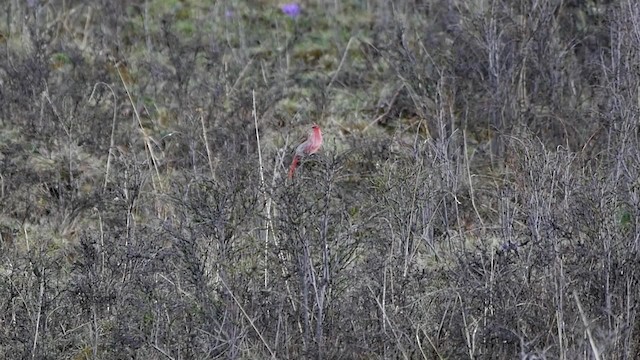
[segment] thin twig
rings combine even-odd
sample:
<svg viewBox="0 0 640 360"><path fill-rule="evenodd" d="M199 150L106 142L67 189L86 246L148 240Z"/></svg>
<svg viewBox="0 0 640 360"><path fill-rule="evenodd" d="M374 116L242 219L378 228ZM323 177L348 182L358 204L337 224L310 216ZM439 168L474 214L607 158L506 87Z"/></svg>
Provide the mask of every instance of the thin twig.
<svg viewBox="0 0 640 360"><path fill-rule="evenodd" d="M44 289L44 279L40 278L40 289L38 306L38 310L36 314L35 329L32 351L32 359L35 359L37 346L37 342L39 335L39 329L41 317L43 303Z"/></svg>
<svg viewBox="0 0 640 360"><path fill-rule="evenodd" d="M384 306L376 296L371 286L367 284L368 289L371 294L371 296L375 301L377 305L383 313L383 317L382 321L388 324L390 329L396 340L396 344L398 349L402 354L405 359L409 358L405 349L400 340L401 336L397 332L388 316L384 310Z"/></svg>
<svg viewBox="0 0 640 360"><path fill-rule="evenodd" d="M211 152L208 140L206 128L204 120L203 112L201 110L200 113L200 119L202 128L203 138L208 159L208 162L211 174L212 179L215 179L215 177L212 159Z"/></svg>
<svg viewBox="0 0 640 360"><path fill-rule="evenodd" d="M231 91L229 91L229 93L234 92L237 87L239 83L246 73L250 68L253 63L253 58L251 58L244 67L239 74L231 89Z"/></svg>
<svg viewBox="0 0 640 360"><path fill-rule="evenodd" d="M156 157L150 142L150 138L142 124L140 116L135 103L129 90L123 75L120 69L121 66L118 62L115 66L131 105L140 130L143 136L143 140L147 149L149 153L150 158L150 162L155 170L158 181L160 184L160 177L159 170L157 166L157 157ZM155 187L155 183L152 183L156 191ZM158 185L161 187L161 184Z"/></svg>
<svg viewBox="0 0 640 360"><path fill-rule="evenodd" d="M241 304L235 296L222 277L221 276L220 280L222 284L225 288L240 310L252 327L271 355L274 360L276 356L272 349L271 349L263 336L256 326L252 319L248 315Z"/></svg>
<svg viewBox="0 0 640 360"><path fill-rule="evenodd" d="M163 355L167 358L172 360L176 360L174 358L170 356L167 352L164 351L154 344L151 344L152 347Z"/></svg>
<svg viewBox="0 0 640 360"><path fill-rule="evenodd" d="M350 46L352 42L355 38L352 36L349 40L344 51L340 62L339 65L330 81L327 86L326 85L325 91L329 90L339 73L343 65L347 55Z"/></svg>
<svg viewBox="0 0 640 360"><path fill-rule="evenodd" d="M267 289L268 281L268 249L269 229L271 226L271 197L268 195L265 187L263 158L262 157L258 123L256 105L255 90L252 90L253 107L252 112L254 119L256 137L258 154L260 183L266 205L265 212L266 210L267 225L265 228L264 265L264 285Z"/></svg>
<svg viewBox="0 0 640 360"><path fill-rule="evenodd" d="M392 108L392 106L395 102L397 97L401 91L401 90L405 88L405 84L402 84L394 94L391 99L387 104L387 110L382 114L378 116L365 127L362 131L363 133L367 131L370 127L374 125L387 116L390 112Z"/></svg>
<svg viewBox="0 0 640 360"><path fill-rule="evenodd" d="M601 358L598 350L594 340L589 326L588 321L582 307L581 302L580 302L576 291L574 289L573 295L581 317L583 323L585 327L585 329L595 360L600 360Z"/></svg>
<svg viewBox="0 0 640 360"><path fill-rule="evenodd" d="M484 231L485 227L484 222L482 218L479 213L475 200L473 185L472 178L470 171L469 159L468 154L467 143L466 130L463 130L463 139L464 149L465 163L468 177L469 185L469 190L471 202L476 215L480 222L482 231Z"/></svg>

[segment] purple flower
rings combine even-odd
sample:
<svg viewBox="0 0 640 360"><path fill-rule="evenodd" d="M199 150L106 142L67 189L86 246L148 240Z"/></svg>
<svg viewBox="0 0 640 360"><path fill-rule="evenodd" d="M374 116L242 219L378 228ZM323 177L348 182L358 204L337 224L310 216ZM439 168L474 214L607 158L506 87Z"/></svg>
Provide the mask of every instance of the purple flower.
<svg viewBox="0 0 640 360"><path fill-rule="evenodd" d="M288 3L280 6L281 9L284 14L292 18L295 18L300 15L301 9L298 3Z"/></svg>
<svg viewBox="0 0 640 360"><path fill-rule="evenodd" d="M228 18L232 18L234 16L234 12L232 10L228 9L225 12L225 17Z"/></svg>

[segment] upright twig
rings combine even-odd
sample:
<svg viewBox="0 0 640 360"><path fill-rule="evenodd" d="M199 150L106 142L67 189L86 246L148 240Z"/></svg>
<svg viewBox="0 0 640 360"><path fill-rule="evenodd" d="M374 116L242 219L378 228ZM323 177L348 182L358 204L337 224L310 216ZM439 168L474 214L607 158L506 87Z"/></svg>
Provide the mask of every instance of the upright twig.
<svg viewBox="0 0 640 360"><path fill-rule="evenodd" d="M600 360L601 358L599 352L592 335L587 319L576 291L574 289L573 295L581 317L581 319L585 327L585 329L593 354L595 360Z"/></svg>
<svg viewBox="0 0 640 360"><path fill-rule="evenodd" d="M475 193L473 185L473 181L471 172L470 167L470 162L468 153L467 140L466 130L463 130L463 140L465 161L466 169L469 185L469 193L472 206L477 217L480 222L481 226L481 230L484 231L485 227L484 222L479 212L478 207L475 200Z"/></svg>
<svg viewBox="0 0 640 360"><path fill-rule="evenodd" d="M255 90L252 90L252 97L253 105L252 114L254 119L259 165L260 182L266 206L265 211L266 213L267 223L265 227L264 266L264 287L266 288L268 284L268 249L269 229L271 226L271 206L272 202L271 197L267 193L265 185L263 160L262 156L258 122L257 117Z"/></svg>
<svg viewBox="0 0 640 360"><path fill-rule="evenodd" d="M254 330L270 354L272 359L276 358L275 354L266 341L262 334L257 327L254 322L249 316L242 305L238 300L232 291L221 276L221 283L227 291L251 326Z"/></svg>
<svg viewBox="0 0 640 360"><path fill-rule="evenodd" d="M204 116L202 112L200 112L200 120L202 128L203 138L207 155L209 168L210 170L212 179L215 179L215 175L213 165L211 152L208 139L206 128L204 120Z"/></svg>
<svg viewBox="0 0 640 360"><path fill-rule="evenodd" d="M131 105L140 130L143 136L143 140L149 154L150 158L150 166L153 166L156 174L159 185L161 188L159 170L157 164L157 158L153 150L150 139L152 138L148 135L143 125L136 105L129 90L121 70L121 65L116 63L115 67L122 83ZM152 182L156 191L154 182Z"/></svg>
<svg viewBox="0 0 640 360"><path fill-rule="evenodd" d="M349 40L346 46L344 51L340 62L333 76L328 84L325 89L325 91L328 91L331 87L338 75L343 65L347 55L349 49L352 42L355 38L352 36Z"/></svg>
<svg viewBox="0 0 640 360"><path fill-rule="evenodd" d="M38 310L36 314L35 325L35 329L32 350L32 359L35 359L36 357L37 342L39 335L39 329L42 311L43 304L44 290L44 274L40 274L39 278L40 288L38 304Z"/></svg>

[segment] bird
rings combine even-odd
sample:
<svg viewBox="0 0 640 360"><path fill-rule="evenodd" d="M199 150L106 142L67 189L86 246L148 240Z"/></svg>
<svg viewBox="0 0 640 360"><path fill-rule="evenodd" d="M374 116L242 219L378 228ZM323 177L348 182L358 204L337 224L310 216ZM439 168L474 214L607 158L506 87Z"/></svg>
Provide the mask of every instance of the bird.
<svg viewBox="0 0 640 360"><path fill-rule="evenodd" d="M292 162L289 169L288 178L292 179L295 171L299 163L301 158L315 153L319 150L321 146L323 141L321 128L317 124L313 124L310 132L306 140L296 147Z"/></svg>

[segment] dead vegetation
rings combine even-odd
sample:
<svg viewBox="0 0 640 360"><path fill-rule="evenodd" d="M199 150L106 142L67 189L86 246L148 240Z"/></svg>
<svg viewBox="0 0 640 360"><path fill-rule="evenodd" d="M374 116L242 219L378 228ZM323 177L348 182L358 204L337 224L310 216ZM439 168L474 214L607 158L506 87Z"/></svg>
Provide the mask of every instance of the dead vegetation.
<svg viewBox="0 0 640 360"><path fill-rule="evenodd" d="M9 1L0 28L0 263L0 357L41 359L342 358L507 359L631 359L639 356L638 267L640 214L638 129L640 6L631 1L490 1L306 2L287 16L275 2L103 1ZM293 182L286 182L286 169L296 139L314 121L324 126L325 148L302 163Z"/></svg>

